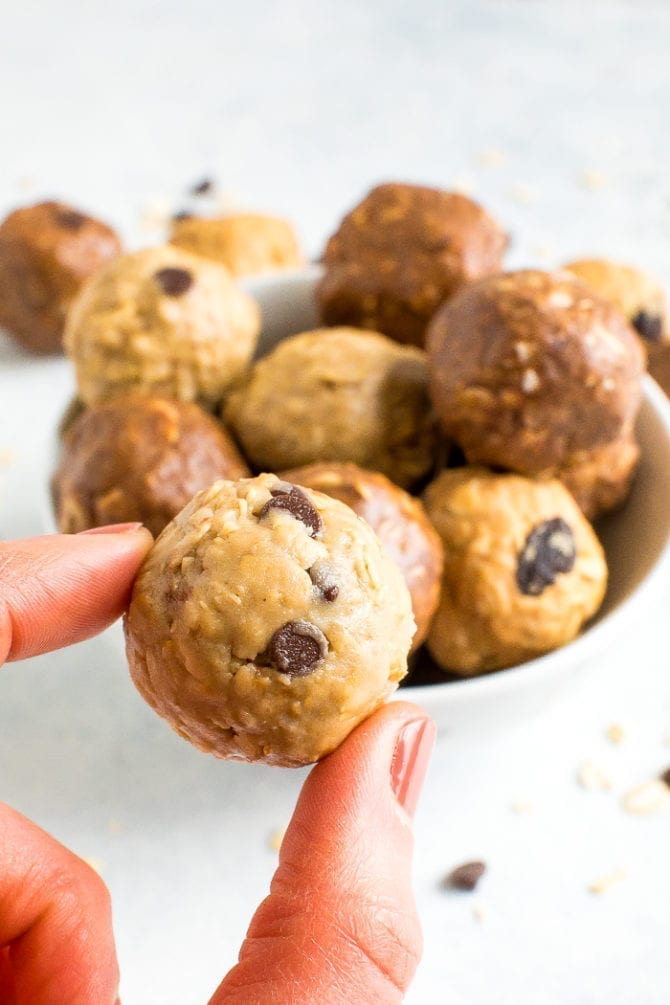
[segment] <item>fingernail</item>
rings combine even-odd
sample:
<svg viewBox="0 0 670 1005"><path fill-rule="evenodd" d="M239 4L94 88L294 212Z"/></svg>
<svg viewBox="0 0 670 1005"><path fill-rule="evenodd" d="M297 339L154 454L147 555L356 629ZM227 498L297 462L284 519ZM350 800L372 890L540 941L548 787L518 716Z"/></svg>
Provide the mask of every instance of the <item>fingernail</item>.
<svg viewBox="0 0 670 1005"><path fill-rule="evenodd" d="M427 770L435 740L436 728L432 719L427 718L412 721L405 725L398 735L391 764L391 783L392 789L399 803L410 816L414 815Z"/></svg>
<svg viewBox="0 0 670 1005"><path fill-rule="evenodd" d="M144 525L140 522L131 522L127 523L112 524L93 528L80 532L79 535L112 534L120 534L138 530Z"/></svg>

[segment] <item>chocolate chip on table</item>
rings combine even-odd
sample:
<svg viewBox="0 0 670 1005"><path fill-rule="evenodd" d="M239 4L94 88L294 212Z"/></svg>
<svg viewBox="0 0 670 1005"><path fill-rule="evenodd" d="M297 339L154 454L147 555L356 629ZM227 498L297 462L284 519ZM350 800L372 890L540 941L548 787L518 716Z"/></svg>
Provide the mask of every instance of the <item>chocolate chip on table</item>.
<svg viewBox="0 0 670 1005"><path fill-rule="evenodd" d="M661 773L659 777L662 782L670 789L670 768L669 768L662 773Z"/></svg>
<svg viewBox="0 0 670 1005"><path fill-rule="evenodd" d="M339 587L335 568L330 563L323 561L319 561L307 570L311 580L314 585L318 590L324 600L328 602L333 602L339 594Z"/></svg>
<svg viewBox="0 0 670 1005"><path fill-rule="evenodd" d="M524 595L539 596L546 587L554 583L558 574L568 572L573 568L576 557L576 550L574 538L571 528L562 518L558 517L538 523L530 532L518 557L516 576L517 585Z"/></svg>
<svg viewBox="0 0 670 1005"><path fill-rule="evenodd" d="M86 217L81 213L75 210L57 210L56 215L56 222L63 228L74 231L78 230L86 223Z"/></svg>
<svg viewBox="0 0 670 1005"><path fill-rule="evenodd" d="M293 677L305 676L313 672L328 650L328 642L325 636L317 626L305 620L296 620L285 624L272 635L266 650L264 656L278 671Z"/></svg>
<svg viewBox="0 0 670 1005"><path fill-rule="evenodd" d="M632 325L645 340L652 342L656 342L660 340L662 329L662 320L660 316L650 314L642 309L632 319Z"/></svg>
<svg viewBox="0 0 670 1005"><path fill-rule="evenodd" d="M193 275L188 271L180 268L172 267L167 267L158 271L154 274L154 278L167 295L177 297L182 295L193 285Z"/></svg>
<svg viewBox="0 0 670 1005"><path fill-rule="evenodd" d="M204 178L190 188L190 193L195 196L209 194L214 187L214 183L212 179L208 178Z"/></svg>
<svg viewBox="0 0 670 1005"><path fill-rule="evenodd" d="M319 514L305 493L296 486L286 483L281 487L271 491L271 499L266 502L259 514L259 520L263 519L271 510L276 509L284 510L304 524L310 531L310 536L318 538L323 528L323 523Z"/></svg>
<svg viewBox="0 0 670 1005"><path fill-rule="evenodd" d="M463 864L453 869L446 877L443 884L445 887L455 889L466 891L473 891L486 870L486 866L484 862L480 861L471 861Z"/></svg>

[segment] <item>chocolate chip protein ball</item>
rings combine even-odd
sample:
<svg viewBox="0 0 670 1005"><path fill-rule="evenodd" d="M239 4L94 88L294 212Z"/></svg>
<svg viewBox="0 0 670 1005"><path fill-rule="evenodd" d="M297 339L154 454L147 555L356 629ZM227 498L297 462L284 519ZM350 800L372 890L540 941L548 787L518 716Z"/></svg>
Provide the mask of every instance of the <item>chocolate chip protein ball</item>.
<svg viewBox="0 0 670 1005"><path fill-rule="evenodd" d="M507 469L523 474L563 478L580 484L580 496L587 501L590 517L624 500L638 457L633 425L639 408L644 355L634 331L616 308L595 296L586 285L570 274L525 270L488 278L466 288L438 311L430 325L427 345L434 407L443 430L459 445L469 463ZM610 478L605 469L614 462Z"/></svg>
<svg viewBox="0 0 670 1005"><path fill-rule="evenodd" d="M424 346L426 325L439 305L467 283L499 270L508 239L501 227L479 205L463 195L415 185L388 183L373 188L365 198L345 216L336 232L329 240L323 253L324 275L318 286L317 297L323 321L329 325L349 325L377 330L401 342Z"/></svg>
<svg viewBox="0 0 670 1005"><path fill-rule="evenodd" d="M285 339L267 356L255 363L249 382L229 396L224 413L251 462L260 469L275 471L323 460L350 461L381 472L403 487L410 486L431 469L434 447L434 429L428 391L428 375L425 353L413 347L402 347L382 335L349 328L332 328L307 332Z"/></svg>
<svg viewBox="0 0 670 1005"><path fill-rule="evenodd" d="M59 529L65 534L111 523L141 521L155 537L197 492L222 478L237 479L251 474L232 438L218 422L194 403L134 395L121 397L90 407L74 418L63 435L58 466L52 479L52 496Z"/></svg>
<svg viewBox="0 0 670 1005"><path fill-rule="evenodd" d="M607 582L606 559L597 537L564 485L556 480L538 481L511 474L496 475L481 468L446 469L428 486L424 498L427 511L444 544L444 568L441 599L426 642L435 661L447 671L470 677L526 661L570 642L601 605Z"/></svg>
<svg viewBox="0 0 670 1005"><path fill-rule="evenodd" d="M234 276L245 276L300 267L303 261L295 231L287 220L258 214L237 214L214 218L206 218L186 215L174 221L170 241L174 246L225 265Z"/></svg>
<svg viewBox="0 0 670 1005"><path fill-rule="evenodd" d="M169 245L144 250L121 257L88 281L71 307L66 323L65 348L75 367L79 397L89 405L132 391L201 403L214 408L228 390L244 373L254 352L261 324L258 305L237 286L225 268Z"/></svg>
<svg viewBox="0 0 670 1005"><path fill-rule="evenodd" d="M344 502L369 524L377 535L385 554L397 564L404 577L411 596L416 629L411 650L416 650L425 638L429 625L438 603L442 568L442 545L439 536L430 522L419 499L401 489L380 473L369 471L351 463L323 462L285 471L279 476L287 481L331 496Z"/></svg>
<svg viewBox="0 0 670 1005"><path fill-rule="evenodd" d="M670 343L663 343L657 346L651 346L648 355L648 370L650 374L665 392L670 397Z"/></svg>
<svg viewBox="0 0 670 1005"><path fill-rule="evenodd" d="M291 766L309 764L331 751L393 692L405 672L414 626L409 595L400 571L384 554L372 529L339 500L286 483L268 474L238 482L222 481L198 494L161 534L137 576L125 627L131 677L145 699L178 733L204 751L223 757Z"/></svg>
<svg viewBox="0 0 670 1005"><path fill-rule="evenodd" d="M121 243L116 233L106 224L61 202L48 201L15 210L0 224L0 327L25 349L36 354L61 353L65 314L84 281L121 252Z"/></svg>
<svg viewBox="0 0 670 1005"><path fill-rule="evenodd" d="M665 289L656 277L642 270L603 259L580 259L567 264L564 268L584 281L595 294L611 303L621 311L647 345L670 343L670 326L668 320L668 304Z"/></svg>

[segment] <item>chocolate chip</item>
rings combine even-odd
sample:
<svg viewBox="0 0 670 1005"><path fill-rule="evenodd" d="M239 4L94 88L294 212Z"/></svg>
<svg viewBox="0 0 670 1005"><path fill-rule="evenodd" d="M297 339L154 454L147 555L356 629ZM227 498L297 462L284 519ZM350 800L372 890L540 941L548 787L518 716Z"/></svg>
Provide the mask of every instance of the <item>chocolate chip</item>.
<svg viewBox="0 0 670 1005"><path fill-rule="evenodd" d="M170 296L178 297L184 294L193 284L193 276L189 271L179 268L171 267L167 267L160 270L154 274L154 278L161 287L164 293Z"/></svg>
<svg viewBox="0 0 670 1005"><path fill-rule="evenodd" d="M179 222L184 220L191 219L195 216L193 213L187 210L179 210L173 214L172 219L173 222Z"/></svg>
<svg viewBox="0 0 670 1005"><path fill-rule="evenodd" d="M86 216L74 210L67 210L58 210L56 213L56 221L58 225L68 230L77 231L86 223Z"/></svg>
<svg viewBox="0 0 670 1005"><path fill-rule="evenodd" d="M453 869L446 877L443 884L446 887L466 891L473 891L486 870L486 866L484 862L480 861L471 861L463 864Z"/></svg>
<svg viewBox="0 0 670 1005"><path fill-rule="evenodd" d="M202 180L192 186L190 191L192 195L198 196L210 193L214 187L214 183L212 179L204 178Z"/></svg>
<svg viewBox="0 0 670 1005"><path fill-rule="evenodd" d="M279 672L298 677L311 674L328 650L328 640L318 627L305 620L296 620L285 624L273 634L264 655Z"/></svg>
<svg viewBox="0 0 670 1005"><path fill-rule="evenodd" d="M574 538L571 528L562 518L558 517L543 522L534 527L527 537L523 549L519 555L516 576L516 582L521 592L526 595L539 596L546 587L554 583L558 574L568 572L573 568L576 557L576 550Z"/></svg>
<svg viewBox="0 0 670 1005"><path fill-rule="evenodd" d="M654 315L642 310L632 318L632 324L641 336L646 340L653 342L659 341L662 333L662 319L659 315Z"/></svg>
<svg viewBox="0 0 670 1005"><path fill-rule="evenodd" d="M323 530L323 523L319 514L306 495L302 490L295 486L284 483L282 487L271 490L271 499L266 502L259 514L259 520L264 518L272 509L285 510L308 527L311 537L318 537Z"/></svg>
<svg viewBox="0 0 670 1005"><path fill-rule="evenodd" d="M666 786L670 788L670 768L669 768L661 774L660 774L659 778Z"/></svg>
<svg viewBox="0 0 670 1005"><path fill-rule="evenodd" d="M339 587L335 568L329 563L325 561L319 561L312 566L308 571L311 580L314 585L319 591L323 599L328 602L333 602L339 594Z"/></svg>

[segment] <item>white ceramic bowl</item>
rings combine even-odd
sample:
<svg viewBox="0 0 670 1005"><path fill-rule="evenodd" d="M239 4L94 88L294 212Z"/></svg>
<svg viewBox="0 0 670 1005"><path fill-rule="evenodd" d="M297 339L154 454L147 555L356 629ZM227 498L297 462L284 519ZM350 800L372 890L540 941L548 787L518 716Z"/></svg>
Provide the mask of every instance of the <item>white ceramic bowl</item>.
<svg viewBox="0 0 670 1005"><path fill-rule="evenodd" d="M572 682L575 674L586 672L590 663L601 657L670 583L670 402L651 378L644 377L644 399L636 428L641 448L641 464L630 496L622 510L600 521L597 529L607 555L610 577L606 598L597 616L576 640L557 650L516 667L470 679L420 685L408 683L399 690L396 697L414 700L429 711L445 731L473 733L480 729L490 730L526 717L546 708L551 699ZM261 307L264 324L258 354L265 354L283 337L318 326L314 290L321 271L316 265L305 271L248 280L244 285Z"/></svg>
<svg viewBox="0 0 670 1005"><path fill-rule="evenodd" d="M473 735L479 730L490 731L517 722L541 710L580 673L586 672L670 583L670 404L654 381L644 377L644 398L636 429L641 447L641 462L632 492L624 508L599 523L598 532L607 554L610 576L606 599L597 616L577 639L560 649L516 667L471 679L425 684L407 683L397 693L397 697L415 701L431 713L442 730ZM313 295L320 271L316 265L307 270L249 279L243 285L259 304L264 320L258 355L266 354L283 337L316 327L319 323ZM124 644L119 623L107 632L117 657Z"/></svg>

